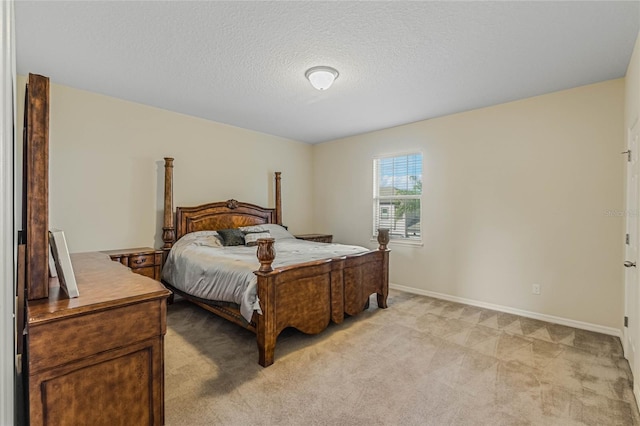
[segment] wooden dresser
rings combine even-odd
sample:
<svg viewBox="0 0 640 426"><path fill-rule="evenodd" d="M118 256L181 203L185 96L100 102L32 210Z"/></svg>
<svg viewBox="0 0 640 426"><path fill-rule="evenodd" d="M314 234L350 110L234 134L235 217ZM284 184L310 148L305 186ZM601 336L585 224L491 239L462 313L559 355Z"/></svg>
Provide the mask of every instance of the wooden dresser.
<svg viewBox="0 0 640 426"><path fill-rule="evenodd" d="M29 419L31 425L68 425L75 424L112 425L116 424L159 425L164 424L164 372L163 341L166 328L166 299L171 293L157 281L135 273L119 263L113 262L107 254L95 252L70 255L80 295L73 299L63 298L55 277L50 280L49 297L27 302L27 328Z"/></svg>

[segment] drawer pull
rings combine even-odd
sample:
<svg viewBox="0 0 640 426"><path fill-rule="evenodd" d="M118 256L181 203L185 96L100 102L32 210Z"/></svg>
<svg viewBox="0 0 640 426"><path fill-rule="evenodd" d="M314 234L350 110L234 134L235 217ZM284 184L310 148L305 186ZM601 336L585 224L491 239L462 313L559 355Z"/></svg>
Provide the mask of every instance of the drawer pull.
<svg viewBox="0 0 640 426"><path fill-rule="evenodd" d="M133 262L137 265L144 263L145 263L146 259L137 259Z"/></svg>

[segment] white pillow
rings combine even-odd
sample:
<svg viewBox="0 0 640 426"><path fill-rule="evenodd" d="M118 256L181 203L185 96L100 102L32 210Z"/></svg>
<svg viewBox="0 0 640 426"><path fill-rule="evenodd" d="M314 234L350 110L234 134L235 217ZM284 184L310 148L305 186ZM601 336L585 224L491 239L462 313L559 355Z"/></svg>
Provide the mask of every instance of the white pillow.
<svg viewBox="0 0 640 426"><path fill-rule="evenodd" d="M266 228L265 228L261 225L253 225L255 226L250 226L240 227L239 229L245 234L253 233L268 232Z"/></svg>
<svg viewBox="0 0 640 426"><path fill-rule="evenodd" d="M196 240L194 244L201 246L218 247L223 247L224 245L220 237L218 236L207 236L209 237L200 238Z"/></svg>
<svg viewBox="0 0 640 426"><path fill-rule="evenodd" d="M245 234L245 245L249 247L252 246L256 246L257 244L257 240L263 238L270 238L271 234L267 231L265 232L256 232Z"/></svg>
<svg viewBox="0 0 640 426"><path fill-rule="evenodd" d="M191 233L187 234L180 239L186 242L191 241L195 245L199 246L220 247L224 247L220 236L216 231L198 231Z"/></svg>
<svg viewBox="0 0 640 426"><path fill-rule="evenodd" d="M270 232L271 236L277 240L275 241L286 239L295 239L295 237L290 233L285 228L280 225L274 224L263 224L265 225L260 225Z"/></svg>

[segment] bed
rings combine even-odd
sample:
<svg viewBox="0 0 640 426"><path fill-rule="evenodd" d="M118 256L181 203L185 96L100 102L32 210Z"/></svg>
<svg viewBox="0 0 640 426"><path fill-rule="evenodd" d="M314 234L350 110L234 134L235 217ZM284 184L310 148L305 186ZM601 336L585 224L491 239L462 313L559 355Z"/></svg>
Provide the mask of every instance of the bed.
<svg viewBox="0 0 640 426"><path fill-rule="evenodd" d="M308 334L317 334L327 328L330 322L342 323L347 315L356 315L368 307L370 295L376 294L378 308L387 308L389 250L387 249L388 231L381 230L378 237L379 247L375 251L360 247L308 242L294 239L282 225L281 192L281 174L275 172L275 208L265 208L253 204L231 200L210 203L193 207L177 207L173 214L173 158L165 158L164 224L163 228L164 254L163 283L175 293L205 309L256 333L260 366L267 367L273 363L277 336L288 326ZM198 280L174 274L176 269L192 271L198 268L207 268L208 260L202 259L212 253L226 258L233 250L241 256L232 262L245 264L244 277L253 288L256 299L251 301L252 294L245 289L234 298L224 297L211 289L198 292L191 283L181 281ZM255 247L219 247L215 240L218 231L232 229L253 230L257 225L269 231L268 237L257 239ZM198 264L178 265L176 258L186 252L194 254ZM314 252L311 260L299 262L290 252L303 250ZM246 264L256 268L247 275ZM253 263L247 253L256 257ZM237 303L246 300L248 304Z"/></svg>

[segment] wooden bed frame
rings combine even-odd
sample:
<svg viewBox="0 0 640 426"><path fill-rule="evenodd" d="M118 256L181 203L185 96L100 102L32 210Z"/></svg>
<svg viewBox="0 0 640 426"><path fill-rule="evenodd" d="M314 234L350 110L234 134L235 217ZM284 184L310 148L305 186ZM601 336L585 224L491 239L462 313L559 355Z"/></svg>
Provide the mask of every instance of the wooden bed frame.
<svg viewBox="0 0 640 426"><path fill-rule="evenodd" d="M355 315L363 311L368 305L370 295L376 293L378 307L387 308L389 250L387 249L388 231L382 229L378 236L379 248L365 253L315 261L274 269L270 266L275 257L274 242L272 238L259 240L257 254L261 266L255 273L258 280L257 286L262 315L254 313L250 324L241 316L238 307L228 303L208 301L188 295L165 282L166 286L176 293L205 309L256 333L259 352L259 364L266 367L273 363L277 336L287 327L293 327L307 334L316 334L324 330L330 322L341 323L346 315ZM174 228L173 201L173 158L165 158L165 190L163 240L164 259L177 239L188 233L203 230L217 230L269 223L282 224L281 205L280 172L275 172L276 196L276 208L272 209L232 200L211 203L193 207L176 207Z"/></svg>

